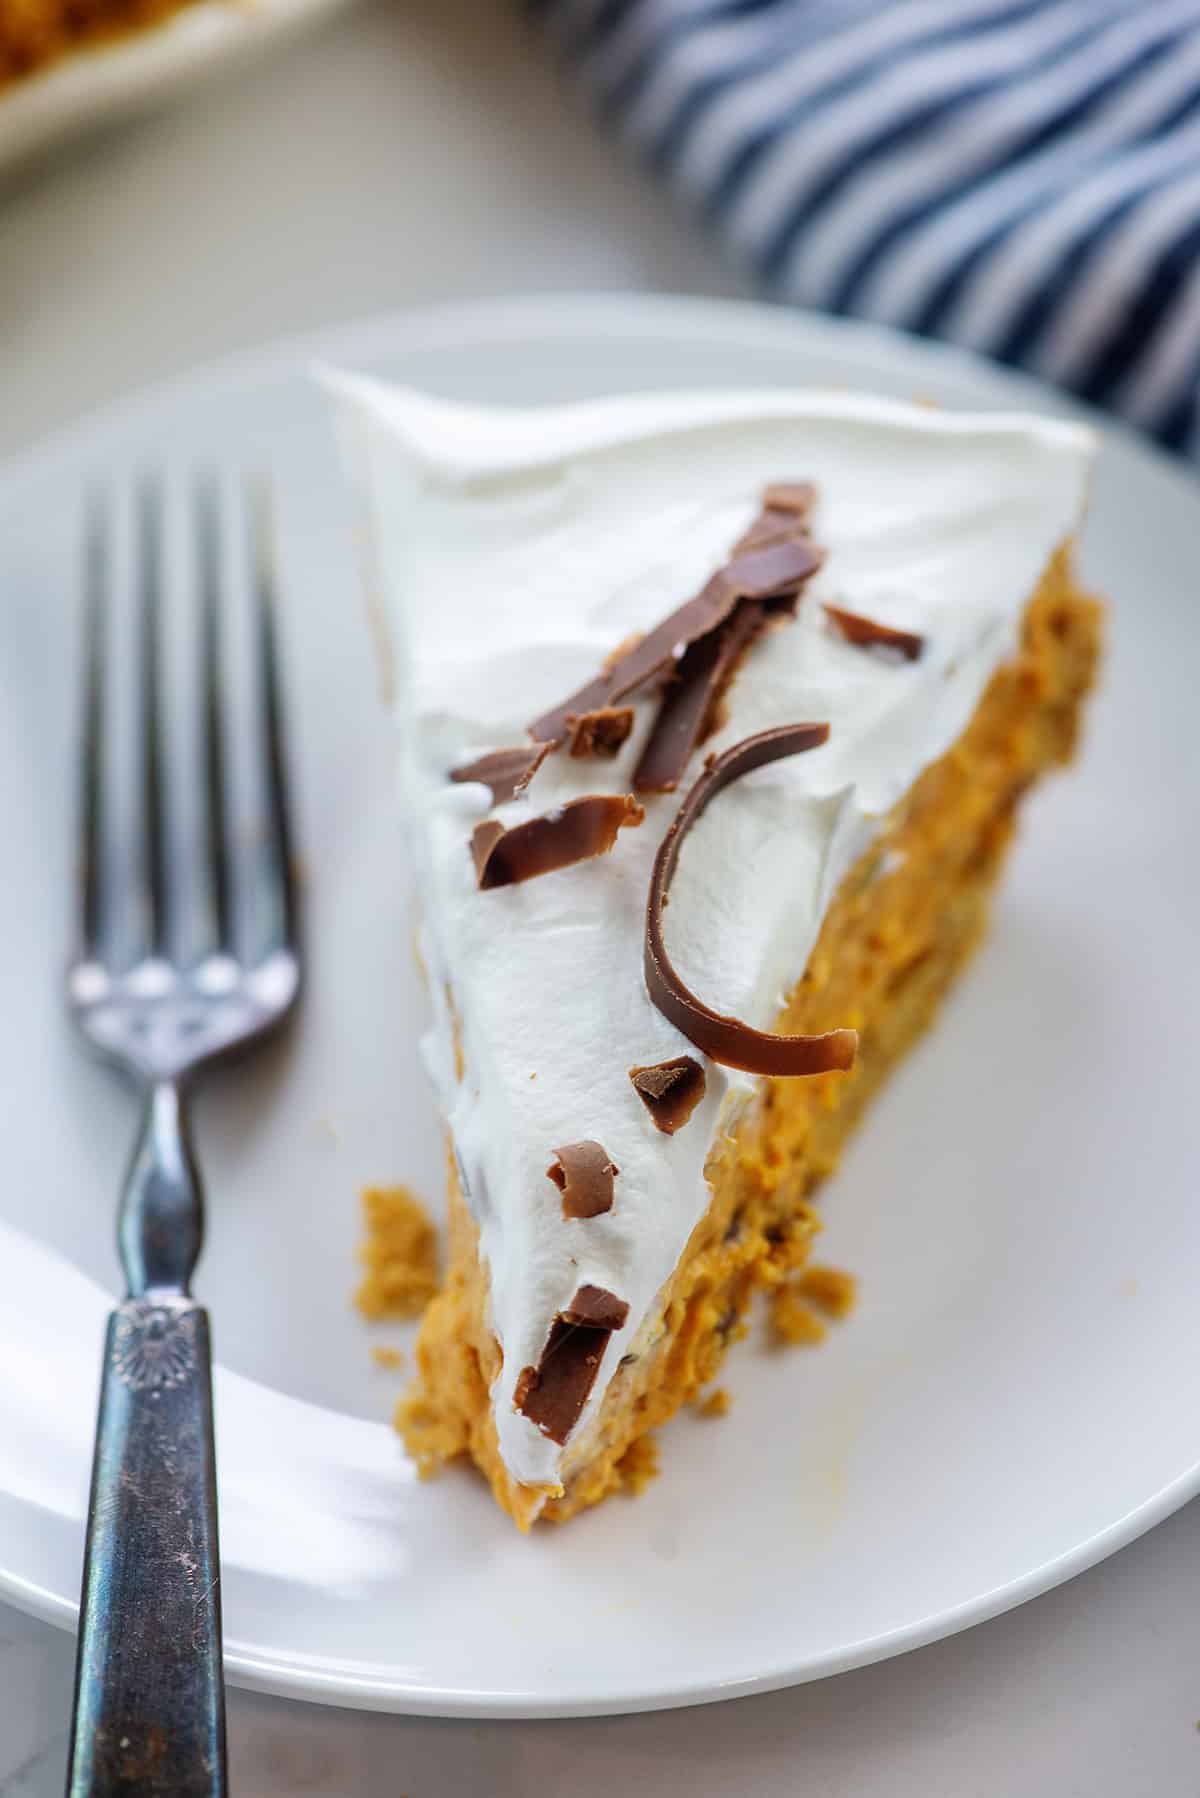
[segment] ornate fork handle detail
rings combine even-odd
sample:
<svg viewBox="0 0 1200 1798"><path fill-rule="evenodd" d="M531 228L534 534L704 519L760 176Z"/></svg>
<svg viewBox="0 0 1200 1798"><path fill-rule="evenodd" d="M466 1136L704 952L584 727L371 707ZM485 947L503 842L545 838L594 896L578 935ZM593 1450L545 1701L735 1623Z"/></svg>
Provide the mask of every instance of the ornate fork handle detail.
<svg viewBox="0 0 1200 1798"><path fill-rule="evenodd" d="M94 1798L137 1793L140 1798L217 1798L226 1792L218 1544L208 1316L187 1292L202 1233L202 1199L179 1087L163 1082L151 1089L122 1204L119 1241L131 1295L109 1316L85 1555L74 1729L67 1798Z"/></svg>
<svg viewBox="0 0 1200 1798"><path fill-rule="evenodd" d="M113 1315L110 1357L112 1375L132 1391L158 1394L183 1386L194 1377L196 1366L195 1318L197 1309L191 1300L158 1303L129 1299Z"/></svg>

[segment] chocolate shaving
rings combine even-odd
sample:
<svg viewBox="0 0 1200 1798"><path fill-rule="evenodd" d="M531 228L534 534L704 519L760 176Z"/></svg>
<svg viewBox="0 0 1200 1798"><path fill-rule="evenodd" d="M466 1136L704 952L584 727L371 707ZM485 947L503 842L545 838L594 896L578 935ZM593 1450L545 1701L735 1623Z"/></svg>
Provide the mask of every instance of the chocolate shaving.
<svg viewBox="0 0 1200 1798"><path fill-rule="evenodd" d="M741 554L750 550L763 548L784 541L791 541L805 534L806 527L793 511L767 507L759 514L736 544L734 553Z"/></svg>
<svg viewBox="0 0 1200 1798"><path fill-rule="evenodd" d="M660 709L634 775L634 789L641 793L674 791L695 748L722 726L725 695L746 654L765 628L770 613L785 610L794 614L801 590L798 586L774 598L741 600L724 623L690 645L679 664L674 679L666 688ZM786 483L768 488L764 509L735 546L734 556L804 540L804 519L816 495L811 483Z"/></svg>
<svg viewBox="0 0 1200 1798"><path fill-rule="evenodd" d="M601 665L601 672L607 673L617 666L619 662L637 646L642 640L644 633L636 631L630 633L611 649L604 659Z"/></svg>
<svg viewBox="0 0 1200 1798"><path fill-rule="evenodd" d="M537 1367L526 1366L519 1374L514 1391L514 1407L536 1425L543 1435L562 1446L580 1416L593 1386L612 1331L606 1328L569 1324L560 1319L553 1324Z"/></svg>
<svg viewBox="0 0 1200 1798"><path fill-rule="evenodd" d="M494 818L476 824L471 843L479 887L483 890L515 884L610 851L621 828L640 825L645 815L641 806L629 795L590 795L574 800L557 810L507 828Z"/></svg>
<svg viewBox="0 0 1200 1798"><path fill-rule="evenodd" d="M628 1318L629 1304L607 1290L593 1285L583 1285L578 1290L568 1306L560 1315L560 1321L575 1325L586 1325L611 1331L621 1330Z"/></svg>
<svg viewBox="0 0 1200 1798"><path fill-rule="evenodd" d="M567 735L569 718L612 705L678 664L688 646L723 622L741 601L794 594L820 565L821 557L813 546L801 537L735 555L693 599L682 605L573 695L528 726L534 740L558 744Z"/></svg>
<svg viewBox="0 0 1200 1798"><path fill-rule="evenodd" d="M592 1139L555 1148L556 1163L547 1168L548 1177L559 1187L562 1197L562 1216L567 1219L588 1219L609 1211L613 1203L614 1179L619 1172L602 1146Z"/></svg>
<svg viewBox="0 0 1200 1798"><path fill-rule="evenodd" d="M656 1127L665 1134L672 1135L685 1125L704 1096L706 1088L706 1077L702 1066L690 1056L681 1056L659 1064L633 1067L629 1071L632 1084L645 1105Z"/></svg>
<svg viewBox="0 0 1200 1798"><path fill-rule="evenodd" d="M520 1372L514 1385L513 1408L518 1411L524 1412L529 1398L536 1386L538 1377L538 1369L531 1365L527 1365Z"/></svg>
<svg viewBox="0 0 1200 1798"><path fill-rule="evenodd" d="M616 755L632 730L634 716L633 707L604 707L578 716L572 715L566 720L571 729L569 753L574 758L598 757L610 759ZM542 754L548 752L549 744L542 746Z"/></svg>
<svg viewBox="0 0 1200 1798"><path fill-rule="evenodd" d="M513 1405L549 1438L562 1446L580 1416L592 1388L611 1335L625 1326L630 1305L605 1289L586 1284L578 1289L569 1305L554 1321L537 1367L523 1367L515 1384Z"/></svg>
<svg viewBox="0 0 1200 1798"><path fill-rule="evenodd" d="M847 1028L813 1036L782 1036L761 1032L739 1020L713 1011L686 986L667 954L663 936L662 916L683 841L712 800L731 782L765 764L817 747L827 739L830 727L823 723L802 723L765 731L744 739L709 762L684 799L657 853L647 905L644 957L645 980L651 1001L690 1041L717 1062L760 1075L795 1076L847 1070L854 1064L858 1033Z"/></svg>
<svg viewBox="0 0 1200 1798"><path fill-rule="evenodd" d="M862 615L826 603L822 608L845 639L856 646L867 647L880 646L895 650L908 660L915 661L922 655L925 638L920 634L888 626Z"/></svg>
<svg viewBox="0 0 1200 1798"><path fill-rule="evenodd" d="M744 602L724 626L691 645L680 664L678 679L668 687L632 778L637 793L661 793L674 791L694 749L719 726L720 704L743 658L766 626L767 612L764 603Z"/></svg>
<svg viewBox="0 0 1200 1798"><path fill-rule="evenodd" d="M814 483L803 481L774 483L768 485L763 498L764 509L780 511L791 514L795 518L805 519L815 503L816 491Z"/></svg>
<svg viewBox="0 0 1200 1798"><path fill-rule="evenodd" d="M491 788L493 804L504 804L525 789L545 758L550 746L542 744L531 749L527 746L489 752L472 762L451 770L449 778L457 783L478 782Z"/></svg>
<svg viewBox="0 0 1200 1798"><path fill-rule="evenodd" d="M809 482L771 484L765 491L762 511L736 545L735 555L807 534L807 519L816 498L816 487Z"/></svg>

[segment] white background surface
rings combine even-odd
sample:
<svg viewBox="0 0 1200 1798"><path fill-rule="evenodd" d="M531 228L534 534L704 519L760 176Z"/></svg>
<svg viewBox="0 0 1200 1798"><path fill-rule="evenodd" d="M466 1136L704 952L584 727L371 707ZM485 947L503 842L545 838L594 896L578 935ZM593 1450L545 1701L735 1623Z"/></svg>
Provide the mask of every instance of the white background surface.
<svg viewBox="0 0 1200 1798"><path fill-rule="evenodd" d="M0 197L0 452L21 447L57 423L164 372L283 331L421 300L533 289L621 287L736 292L694 233L596 138L520 30L475 0L395 0L345 19L221 89L207 88L171 114L113 133L13 182ZM235 1791L259 1798L285 1793L441 1798L443 1794L608 1793L890 1794L1153 1794L1158 1798L1200 1792L1200 1631L1196 1601L1200 1513L1195 1505L1107 1565L1015 1614L907 1658L811 1688L699 1712L590 1723L468 1725L334 1714L233 1693L231 1729ZM72 1645L48 1629L0 1611L0 1794L38 1798L60 1790Z"/></svg>

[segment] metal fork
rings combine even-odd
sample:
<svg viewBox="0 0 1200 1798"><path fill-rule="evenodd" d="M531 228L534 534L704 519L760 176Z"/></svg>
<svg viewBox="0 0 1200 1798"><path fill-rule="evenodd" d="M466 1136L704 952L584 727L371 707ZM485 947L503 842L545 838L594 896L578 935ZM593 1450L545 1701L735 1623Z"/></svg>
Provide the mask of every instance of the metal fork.
<svg viewBox="0 0 1200 1798"><path fill-rule="evenodd" d="M143 1097L142 1123L120 1204L117 1238L127 1295L108 1319L82 1585L68 1798L122 1793L203 1798L226 1793L218 1540L208 1315L189 1292L203 1237L203 1196L188 1126L188 1094L197 1071L259 1041L287 1018L299 991L300 973L278 692L272 548L266 489L247 490L244 506L257 647L257 718L240 737L222 710L222 509L214 482L200 483L190 503L191 560L199 605L201 846L189 878L175 853L178 818L168 755L162 624L168 586L162 484L146 478L134 499L137 636L137 776L121 786L108 740L130 718L115 713L108 654L114 584L113 510L94 496L83 531L86 634L79 943L66 980L70 1012L89 1044L133 1081ZM235 833L231 823L231 750L254 738L258 829Z"/></svg>

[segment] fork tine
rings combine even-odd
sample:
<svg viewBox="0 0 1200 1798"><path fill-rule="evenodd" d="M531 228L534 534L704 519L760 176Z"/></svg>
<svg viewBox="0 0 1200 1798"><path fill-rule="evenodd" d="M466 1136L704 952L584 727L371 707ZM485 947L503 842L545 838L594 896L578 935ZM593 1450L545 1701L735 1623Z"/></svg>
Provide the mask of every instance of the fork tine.
<svg viewBox="0 0 1200 1798"><path fill-rule="evenodd" d="M84 699L80 773L81 893L79 932L79 954L88 959L97 957L104 923L101 830L105 668L105 642L108 620L110 573L110 537L107 507L100 490L94 489L86 497L82 544L84 607Z"/></svg>
<svg viewBox="0 0 1200 1798"><path fill-rule="evenodd" d="M218 497L215 479L209 474L196 480L194 513L199 584L203 703L203 829L206 864L197 885L196 933L200 955L233 948L232 895L227 843L226 774L222 732L221 684L220 537Z"/></svg>
<svg viewBox="0 0 1200 1798"><path fill-rule="evenodd" d="M144 899L143 941L152 951L165 954L169 941L166 870L168 861L163 786L163 756L160 687L162 584L163 504L161 485L155 477L146 475L139 484L137 499L138 580L140 603L140 634L141 818L140 849Z"/></svg>
<svg viewBox="0 0 1200 1798"><path fill-rule="evenodd" d="M276 621L277 599L272 497L267 480L260 478L246 482L252 584L255 607L264 756L263 785L265 813L260 862L261 883L258 940L263 955L294 946L296 920L290 820L283 741L284 729L280 691Z"/></svg>

